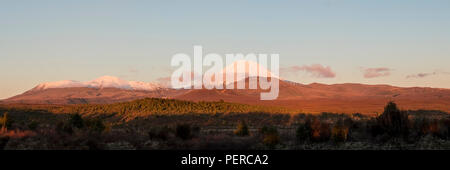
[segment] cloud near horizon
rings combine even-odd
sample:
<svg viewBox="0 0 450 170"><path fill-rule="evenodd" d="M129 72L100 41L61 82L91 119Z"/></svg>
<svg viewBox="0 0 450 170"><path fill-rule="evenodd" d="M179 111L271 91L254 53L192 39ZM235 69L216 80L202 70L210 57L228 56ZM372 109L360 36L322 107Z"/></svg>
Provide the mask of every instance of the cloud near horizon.
<svg viewBox="0 0 450 170"><path fill-rule="evenodd" d="M407 79L412 78L422 78L435 75L442 74L448 74L446 75L450 74L449 72L439 71L433 71L435 72L424 73L420 73L408 75L406 77Z"/></svg>
<svg viewBox="0 0 450 170"><path fill-rule="evenodd" d="M391 73L392 69L383 67L379 67L381 68L367 68L363 69L363 71L364 75L363 73L364 78L373 78L389 76Z"/></svg>
<svg viewBox="0 0 450 170"><path fill-rule="evenodd" d="M293 66L285 68L281 68L280 72L292 73L296 73L300 71L304 71L310 74L311 76L319 78L332 78L336 77L336 73L333 71L332 71L330 66L323 66L320 64L313 64L309 66L308 65L300 66Z"/></svg>

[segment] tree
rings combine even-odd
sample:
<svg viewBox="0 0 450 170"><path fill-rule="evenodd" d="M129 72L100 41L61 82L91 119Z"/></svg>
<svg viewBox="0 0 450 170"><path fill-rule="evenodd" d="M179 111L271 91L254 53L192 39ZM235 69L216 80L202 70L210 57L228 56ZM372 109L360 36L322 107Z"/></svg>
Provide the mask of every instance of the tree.
<svg viewBox="0 0 450 170"><path fill-rule="evenodd" d="M391 101L386 106L383 113L377 118L377 124L378 124L382 131L388 134L393 137L398 137L404 135L406 136L408 132L409 121L407 113L398 109L396 104L395 103Z"/></svg>
<svg viewBox="0 0 450 170"><path fill-rule="evenodd" d="M249 131L247 126L245 122L243 121L241 121L238 125L236 130L234 132L235 135L240 136L247 136L249 135Z"/></svg>
<svg viewBox="0 0 450 170"><path fill-rule="evenodd" d="M0 121L1 131L7 131L7 127L8 129L11 125L11 121L8 115L8 112L5 112L2 118L0 118Z"/></svg>

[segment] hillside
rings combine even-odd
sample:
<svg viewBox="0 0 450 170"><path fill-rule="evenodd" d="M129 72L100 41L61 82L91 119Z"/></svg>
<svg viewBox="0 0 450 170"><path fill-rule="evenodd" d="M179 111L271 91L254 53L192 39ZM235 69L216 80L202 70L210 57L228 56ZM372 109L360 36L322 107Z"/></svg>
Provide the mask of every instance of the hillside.
<svg viewBox="0 0 450 170"><path fill-rule="evenodd" d="M139 117L144 117L152 115L171 115L194 114L238 113L292 113L296 111L292 109L287 109L280 107L269 107L254 105L238 104L218 101L216 102L200 102L184 101L172 99L146 98L132 101L110 104L88 104L66 105L28 105L20 104L0 105L0 111L4 112L19 113L25 114L30 113L59 114L69 114L78 113L85 116L101 117L108 118L127 120L133 119Z"/></svg>
<svg viewBox="0 0 450 170"><path fill-rule="evenodd" d="M402 106L402 109L411 110L417 110L421 109L428 110L441 110L446 112L450 112L450 89L444 89L420 87L414 87L408 88L385 85L376 85L354 84L350 83L329 85L316 83L306 85L298 83L280 80L279 87L279 95L277 100L267 101L259 100L260 94L263 90L230 90L226 89L218 90L191 90L173 97L177 99L196 101L216 101L222 99L228 102L242 103L246 104L270 106L280 106L300 110L307 113L336 112L343 113L366 113L368 114L381 113L384 105L390 101L394 101Z"/></svg>
<svg viewBox="0 0 450 170"><path fill-rule="evenodd" d="M77 87L34 89L2 101L5 104L109 104L129 101L146 98L166 98L199 102L200 101L209 101L211 102L223 100L226 102L253 105L276 107L283 107L309 113L333 112L346 113L357 113L355 112L370 114L380 113L386 102L394 101L402 106L402 109L411 110L441 110L446 112L450 112L450 89L446 89L419 87L411 87L409 88L386 85L377 85L355 84L350 83L329 85L316 83L310 84L302 84L283 80L279 80L279 95L276 100L266 101L260 100L260 94L267 90L255 89L215 89L211 90L203 89L183 89L177 90L169 88L160 88L152 90L133 90L110 87L95 88L89 87ZM250 78L245 79L247 87Z"/></svg>

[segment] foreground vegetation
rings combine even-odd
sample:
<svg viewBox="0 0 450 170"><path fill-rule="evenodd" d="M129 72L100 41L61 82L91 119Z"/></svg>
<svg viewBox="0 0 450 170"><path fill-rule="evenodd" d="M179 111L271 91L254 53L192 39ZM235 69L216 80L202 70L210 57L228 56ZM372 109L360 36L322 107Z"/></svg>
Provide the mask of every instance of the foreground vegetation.
<svg viewBox="0 0 450 170"><path fill-rule="evenodd" d="M256 106L218 102L192 102L163 99L144 99L131 102L105 105L35 106L0 106L0 149L223 149L227 150L242 149L416 149L450 149L450 115L439 111L405 111L399 110L396 104L391 102L386 105L383 113L375 117L370 117L359 113L345 114L324 113L316 115L298 113L280 108Z"/></svg>

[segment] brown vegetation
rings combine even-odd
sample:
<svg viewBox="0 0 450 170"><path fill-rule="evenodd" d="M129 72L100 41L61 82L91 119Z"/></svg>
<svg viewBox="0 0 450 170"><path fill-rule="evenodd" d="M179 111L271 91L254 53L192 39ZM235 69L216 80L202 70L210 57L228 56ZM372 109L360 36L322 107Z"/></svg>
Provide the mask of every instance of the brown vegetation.
<svg viewBox="0 0 450 170"><path fill-rule="evenodd" d="M34 107L0 107L0 125L9 127L0 136L0 148L7 149L226 149L230 150L237 149L450 149L449 133L450 123L450 118L448 114L436 111L401 111L393 101L387 104L382 114L376 117L372 117L359 114L336 114L332 113L312 114L289 114L272 112L264 113L265 107L259 107L221 102L189 102L173 100L153 99L146 99L130 102L107 105L45 106ZM237 112L223 112L227 108ZM161 114L174 112L181 111L175 114Z"/></svg>

